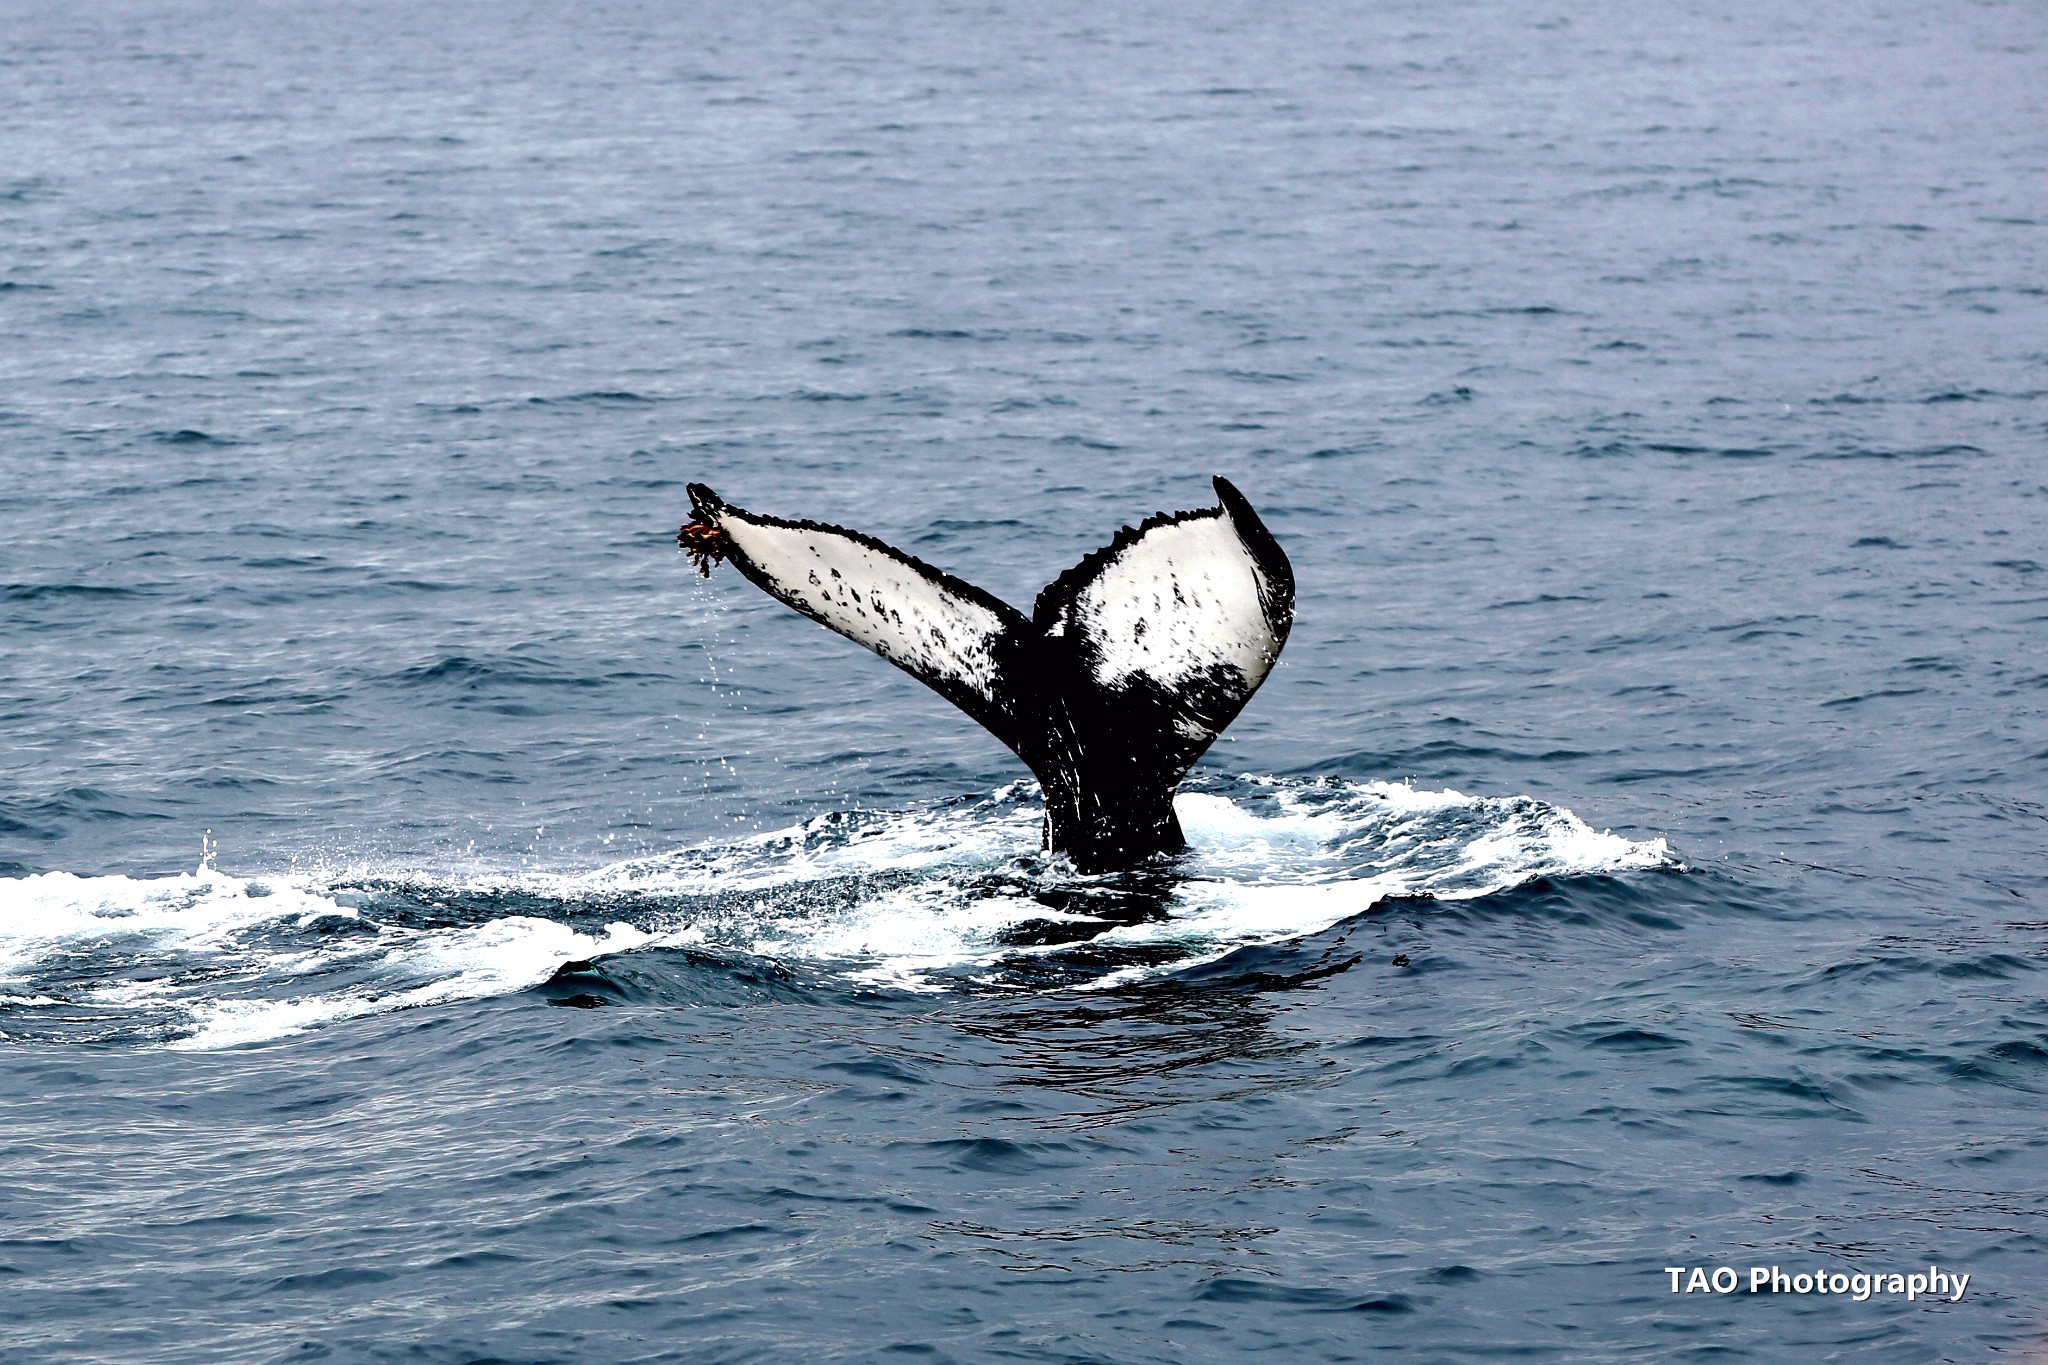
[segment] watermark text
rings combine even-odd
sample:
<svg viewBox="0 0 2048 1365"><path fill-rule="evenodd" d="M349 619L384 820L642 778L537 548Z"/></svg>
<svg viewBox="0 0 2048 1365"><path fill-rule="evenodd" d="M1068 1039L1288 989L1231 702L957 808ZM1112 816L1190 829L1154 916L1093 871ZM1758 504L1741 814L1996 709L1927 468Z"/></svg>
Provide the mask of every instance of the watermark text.
<svg viewBox="0 0 2048 1365"><path fill-rule="evenodd" d="M1900 1296L1911 1302L1926 1298L1958 1303L1966 1292L1971 1275L1949 1273L1932 1264L1925 1271L1883 1272L1786 1271L1777 1266L1750 1266L1745 1271L1724 1265L1718 1266L1663 1267L1663 1272L1670 1277L1670 1292L1677 1294L1703 1293L1728 1294L1740 1291L1750 1293L1844 1295L1859 1303L1875 1297Z"/></svg>

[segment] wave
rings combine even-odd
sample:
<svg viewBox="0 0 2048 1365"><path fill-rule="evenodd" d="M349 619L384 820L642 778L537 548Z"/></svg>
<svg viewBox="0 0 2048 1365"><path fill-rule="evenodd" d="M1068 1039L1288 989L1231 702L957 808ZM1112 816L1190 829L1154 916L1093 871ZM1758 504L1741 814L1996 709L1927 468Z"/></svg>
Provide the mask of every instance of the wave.
<svg viewBox="0 0 2048 1365"><path fill-rule="evenodd" d="M1026 782L924 811L834 812L789 829L578 872L444 872L354 867L235 877L205 859L195 871L159 879L46 873L0 881L0 1038L218 1048L270 1041L344 1019L524 991L615 956L685 949L693 960L798 967L849 989L900 991L1104 989L1201 966L1238 950L1319 932L1392 899L1474 899L1536 880L1679 866L1663 840L1629 841L1531 797L1478 797L1386 783L1247 777L1197 780L1175 802L1191 848L1169 864L1114 876L1082 877L1040 850L1037 789Z"/></svg>

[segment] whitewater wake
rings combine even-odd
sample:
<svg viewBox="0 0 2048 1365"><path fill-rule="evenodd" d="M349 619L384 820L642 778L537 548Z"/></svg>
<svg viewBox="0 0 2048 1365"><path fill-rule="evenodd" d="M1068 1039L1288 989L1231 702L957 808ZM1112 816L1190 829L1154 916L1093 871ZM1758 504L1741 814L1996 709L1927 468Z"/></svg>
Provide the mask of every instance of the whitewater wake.
<svg viewBox="0 0 2048 1365"><path fill-rule="evenodd" d="M210 1050L278 1039L342 1019L530 990L572 963L665 949L805 965L865 990L1108 988L1207 962L1241 948L1316 933L1393 898L1470 899L1538 879L1677 867L1666 843L1596 832L1569 811L1526 797L1477 797L1392 784L1243 777L1182 793L1175 804L1191 850L1167 868L1085 879L1040 852L1036 788L1022 782L978 799L911 813L834 813L786 830L575 873L459 874L360 868L235 877L206 862L193 872L158 879L49 873L0 881L0 1037L140 1043Z"/></svg>

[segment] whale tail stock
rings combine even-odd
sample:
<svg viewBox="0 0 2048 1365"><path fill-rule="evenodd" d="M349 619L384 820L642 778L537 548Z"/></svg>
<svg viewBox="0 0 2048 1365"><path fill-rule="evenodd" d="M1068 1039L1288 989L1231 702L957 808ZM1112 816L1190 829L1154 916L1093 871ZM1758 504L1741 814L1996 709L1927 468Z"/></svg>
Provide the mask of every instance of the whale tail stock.
<svg viewBox="0 0 2048 1365"><path fill-rule="evenodd" d="M1171 801L1178 782L1263 683L1286 639L1293 617L1294 579L1288 559L1240 492L1219 476L1217 507L1155 516L1121 532L1041 591L1029 617L992 595L873 538L835 526L761 515L727 504L705 485L689 484L695 519L677 537L704 573L723 558L767 594L891 661L954 703L1019 756L1038 778L1046 801L1045 845L1088 873L1119 870L1185 846Z"/></svg>

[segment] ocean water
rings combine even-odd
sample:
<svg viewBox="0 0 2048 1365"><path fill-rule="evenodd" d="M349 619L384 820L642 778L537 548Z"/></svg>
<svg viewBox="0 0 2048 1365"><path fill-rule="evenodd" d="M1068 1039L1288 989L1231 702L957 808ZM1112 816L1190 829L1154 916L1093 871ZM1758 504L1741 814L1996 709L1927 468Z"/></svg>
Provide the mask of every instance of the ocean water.
<svg viewBox="0 0 2048 1365"><path fill-rule="evenodd" d="M2048 1356L2048 13L2031 3L918 5L5 3L0 3L0 1340L7 1361L1346 1361L1974 1361ZM1299 619L1279 669L1183 789L1186 858L1116 878L1079 878L1037 850L1037 793L1008 753L930 692L722 572L702 581L673 547L693 478L746 507L865 529L1018 603L1129 521L1207 503L1212 472L1241 485L1296 565ZM1969 1274L1961 1297L1673 1291L1666 1267Z"/></svg>

